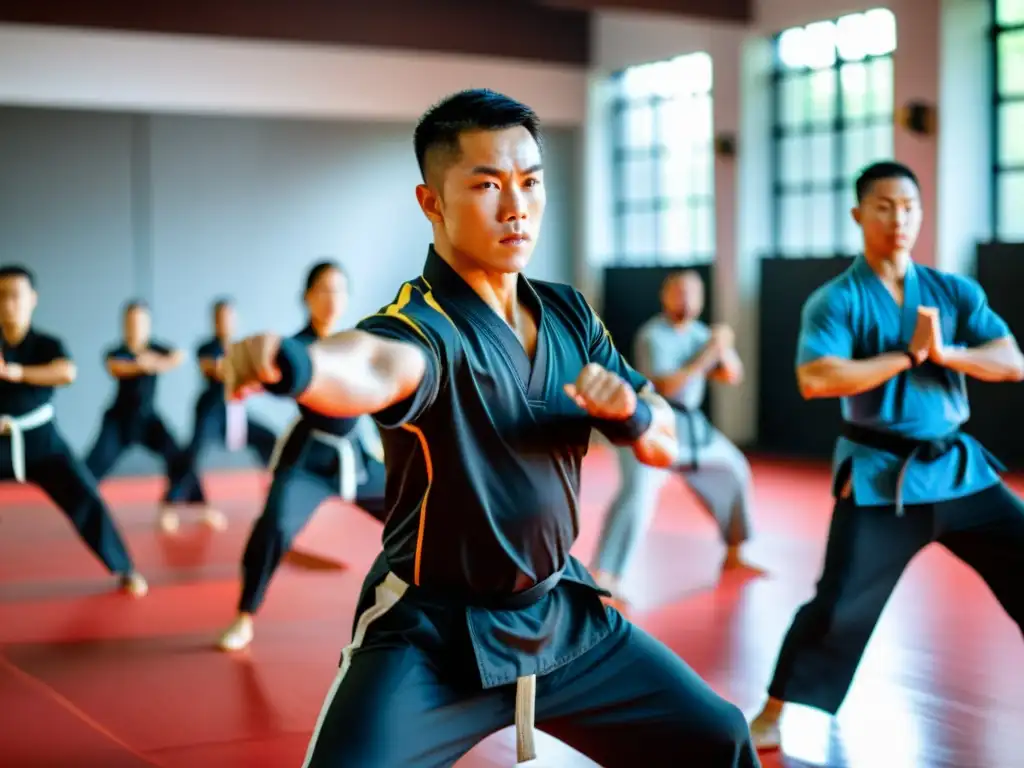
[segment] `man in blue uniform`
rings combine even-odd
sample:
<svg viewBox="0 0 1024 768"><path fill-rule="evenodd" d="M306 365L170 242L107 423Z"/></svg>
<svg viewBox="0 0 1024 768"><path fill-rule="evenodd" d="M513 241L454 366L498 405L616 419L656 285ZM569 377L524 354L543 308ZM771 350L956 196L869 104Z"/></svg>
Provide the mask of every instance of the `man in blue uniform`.
<svg viewBox="0 0 1024 768"><path fill-rule="evenodd" d="M306 768L450 766L485 735L516 722L520 760L533 756L533 722L606 767L699 765L714 768L759 766L742 713L711 690L671 651L601 602L605 595L569 551L578 534L580 468L593 427L635 450L640 460L669 467L677 453L672 412L615 350L602 324L579 293L570 287L522 277L533 250L546 203L537 117L527 107L496 93L477 90L458 93L427 112L416 129L415 148L423 178L416 195L434 233L422 275L401 286L395 301L351 330L307 348L272 336L255 337L231 348L229 363L235 390L261 381L270 391L295 396L305 406L341 417L371 412L384 430L388 512L382 552L365 581L352 642L346 649L307 753Z"/></svg>
<svg viewBox="0 0 1024 768"><path fill-rule="evenodd" d="M77 375L75 365L60 339L41 332L31 325L37 301L33 275L21 266L0 267L0 404L0 481L14 481L38 485L67 516L83 540L108 570L119 578L122 589L133 596L142 597L148 592L147 582L135 569L122 537L108 509L99 495L96 481L85 465L74 455L54 423L55 410L52 402L55 389L71 384Z"/></svg>
<svg viewBox="0 0 1024 768"><path fill-rule="evenodd" d="M750 728L760 749L775 749L780 745L779 720L786 701L835 713L843 702L866 645L885 604L907 564L924 547L936 541L977 571L1015 622L1024 629L1024 506L999 480L1000 464L974 439L959 430L969 417L965 375L988 381L1018 381L1024 378L1024 359L1005 322L989 306L982 288L973 280L913 263L910 255L923 217L916 176L903 165L886 161L867 168L857 182L854 216L864 233L864 253L848 270L816 291L805 304L797 356L798 383L804 398L840 398L845 425L835 451L833 490L836 499L822 573L814 598L799 610L783 643L767 703Z"/></svg>

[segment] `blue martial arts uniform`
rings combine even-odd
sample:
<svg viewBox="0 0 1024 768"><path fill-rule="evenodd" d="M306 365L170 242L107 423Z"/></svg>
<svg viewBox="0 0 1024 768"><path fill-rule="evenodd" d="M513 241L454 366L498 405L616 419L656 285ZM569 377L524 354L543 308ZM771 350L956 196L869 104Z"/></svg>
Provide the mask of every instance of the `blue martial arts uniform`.
<svg viewBox="0 0 1024 768"><path fill-rule="evenodd" d="M872 390L840 400L845 426L834 451L833 488L836 499L821 578L814 597L798 611L783 643L769 691L771 697L835 713L844 700L866 646L884 606L910 560L927 545L937 541L980 574L1012 619L1024 628L1024 505L999 479L1000 464L978 441L959 430L970 415L964 375L927 361L896 376ZM815 292L805 304L796 362L800 366L825 357L864 359L907 350L913 335L919 306L937 308L944 345L973 348L1011 335L1005 322L990 308L982 288L971 279L912 264L905 276L903 306L898 304L862 256L850 268Z"/></svg>

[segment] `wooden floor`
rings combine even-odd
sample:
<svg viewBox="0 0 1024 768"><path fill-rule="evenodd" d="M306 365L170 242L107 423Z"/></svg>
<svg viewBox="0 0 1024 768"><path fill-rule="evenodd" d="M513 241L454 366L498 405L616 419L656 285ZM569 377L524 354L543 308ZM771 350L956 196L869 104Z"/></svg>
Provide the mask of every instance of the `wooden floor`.
<svg viewBox="0 0 1024 768"><path fill-rule="evenodd" d="M296 547L310 557L282 567L259 621L254 646L234 658L210 649L236 604L239 555L266 486L262 475L238 474L211 478L212 497L231 518L231 529L218 535L188 524L174 538L156 534L152 516L161 485L155 480L114 480L103 488L152 587L151 595L138 603L109 592L110 583L58 513L34 490L6 484L0 491L0 764L4 768L298 768L342 646L348 641L356 591L379 546L379 525L354 509L335 503L322 509ZM937 548L915 560L887 608L844 708L834 723L814 712L794 709L784 722L785 755L766 758L765 766L849 766L857 768L1024 768L1024 648L1020 634L975 575ZM654 529L629 585L638 623L668 643L721 693L749 713L759 704L783 634L797 606L810 595L820 564L830 509L825 468L756 461L757 538L749 554L771 573L764 579L716 578L721 551L713 529L678 482L666 489ZM585 466L583 534L575 552L587 561L617 477L608 456L597 451ZM510 767L514 756L512 733L506 730L487 739L459 764L461 768ZM553 740L543 739L538 765L567 768L595 765ZM309 567L325 559L347 564L345 568ZM680 744L680 766L686 766L686 744Z"/></svg>

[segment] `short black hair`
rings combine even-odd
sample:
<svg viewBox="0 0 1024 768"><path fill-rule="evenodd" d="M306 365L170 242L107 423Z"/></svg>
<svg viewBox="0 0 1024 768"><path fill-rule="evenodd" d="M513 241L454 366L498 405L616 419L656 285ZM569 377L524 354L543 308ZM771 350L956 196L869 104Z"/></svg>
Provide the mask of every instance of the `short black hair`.
<svg viewBox="0 0 1024 768"><path fill-rule="evenodd" d="M855 190L858 203L862 202L865 197L869 194L873 185L878 181L886 179L897 179L904 178L912 181L916 188L920 188L917 176L907 165L893 161L882 161L871 164L862 171L855 183Z"/></svg>
<svg viewBox="0 0 1024 768"><path fill-rule="evenodd" d="M147 302L141 299L129 299L123 306L122 312L125 317L133 310L142 310L149 311L149 306Z"/></svg>
<svg viewBox="0 0 1024 768"><path fill-rule="evenodd" d="M234 301L229 297L220 297L215 300L212 305L212 310L215 315L223 309L229 308L234 305Z"/></svg>
<svg viewBox="0 0 1024 768"><path fill-rule="evenodd" d="M421 117L414 134L414 145L416 158L423 181L427 181L428 155L438 150L446 150L456 155L460 149L459 138L463 132L477 130L500 130L520 126L525 127L540 147L541 139L539 118L531 108L507 96L488 89L468 89L451 95L432 107Z"/></svg>
<svg viewBox="0 0 1024 768"><path fill-rule="evenodd" d="M26 267L19 265L9 265L0 267L0 279L6 278L19 277L25 278L31 287L35 289L35 278L33 273Z"/></svg>
<svg viewBox="0 0 1024 768"><path fill-rule="evenodd" d="M326 272L333 270L347 276L347 275L341 264L333 260L323 260L313 265L308 272L306 280L304 294L309 292L315 285L321 276Z"/></svg>

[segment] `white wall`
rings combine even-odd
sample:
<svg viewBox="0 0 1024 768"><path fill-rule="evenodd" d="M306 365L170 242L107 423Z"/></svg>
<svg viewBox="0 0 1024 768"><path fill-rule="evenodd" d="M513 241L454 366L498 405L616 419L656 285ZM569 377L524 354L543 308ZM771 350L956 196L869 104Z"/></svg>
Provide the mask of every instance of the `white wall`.
<svg viewBox="0 0 1024 768"><path fill-rule="evenodd" d="M918 261L964 271L971 266L974 244L987 227L988 193L983 191L988 167L984 104L988 94L987 75L982 71L985 48L983 21L987 0L759 0L752 25L707 22L680 16L621 11L600 13L593 27L595 64L590 83L587 122L587 186L606 187L611 152L601 124L607 121L602 87L608 73L624 67L700 51L709 52L714 62L715 132L737 132L740 152L736 161L716 160L717 252L715 296L717 317L737 328L739 350L747 361L748 377L743 385L716 396L715 420L726 433L741 443L752 439L756 432L758 259L770 246L768 219L770 203L768 98L770 91L770 36L786 28L877 7L888 7L897 18L898 47L894 57L894 95L897 108L913 100L942 105L939 136L919 138L898 127L895 134L895 157L911 166L920 178L927 217L916 251ZM606 197L592 191L586 197L583 241L588 268L579 268L580 278L588 290L599 296L599 266L608 255L610 211Z"/></svg>
<svg viewBox="0 0 1024 768"><path fill-rule="evenodd" d="M580 67L481 57L348 47L217 39L171 35L112 32L0 24L0 104L121 110L394 121L415 119L431 104L451 92L471 87L490 87L530 104L545 122L559 126L581 125L586 109L586 71Z"/></svg>

